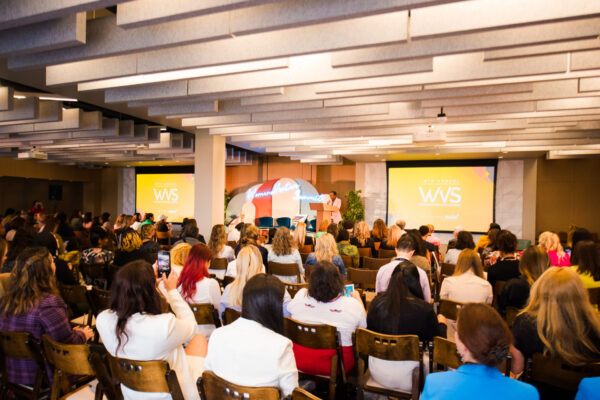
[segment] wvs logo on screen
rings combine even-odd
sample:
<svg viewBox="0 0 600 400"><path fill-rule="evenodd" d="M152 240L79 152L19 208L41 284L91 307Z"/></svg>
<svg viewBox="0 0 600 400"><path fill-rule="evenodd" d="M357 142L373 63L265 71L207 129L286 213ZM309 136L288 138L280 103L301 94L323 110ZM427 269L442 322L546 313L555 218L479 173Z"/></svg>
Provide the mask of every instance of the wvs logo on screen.
<svg viewBox="0 0 600 400"><path fill-rule="evenodd" d="M436 203L437 198L439 197L442 203L447 204L449 203L456 204L460 203L462 198L460 194L461 187L449 187L442 189L442 187L437 187L434 192L433 188L428 188L426 193L420 185L419 189L423 203L431 204Z"/></svg>
<svg viewBox="0 0 600 400"><path fill-rule="evenodd" d="M178 201L178 188L167 188L159 189L153 188L154 196L156 201L170 201L174 202Z"/></svg>

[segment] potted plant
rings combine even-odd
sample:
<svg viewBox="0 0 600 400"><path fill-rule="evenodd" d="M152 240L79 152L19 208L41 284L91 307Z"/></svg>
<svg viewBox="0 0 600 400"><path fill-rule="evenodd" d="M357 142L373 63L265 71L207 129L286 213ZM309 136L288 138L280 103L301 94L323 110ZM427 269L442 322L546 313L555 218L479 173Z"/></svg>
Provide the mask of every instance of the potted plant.
<svg viewBox="0 0 600 400"><path fill-rule="evenodd" d="M361 190L352 190L343 195L347 200L347 209L343 216L345 220L359 221L364 220L364 207L361 196Z"/></svg>

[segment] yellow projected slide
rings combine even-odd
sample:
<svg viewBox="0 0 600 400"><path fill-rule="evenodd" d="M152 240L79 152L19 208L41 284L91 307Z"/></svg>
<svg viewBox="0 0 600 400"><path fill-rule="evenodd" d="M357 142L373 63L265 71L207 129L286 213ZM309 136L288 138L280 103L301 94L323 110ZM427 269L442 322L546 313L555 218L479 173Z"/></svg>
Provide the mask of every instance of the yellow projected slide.
<svg viewBox="0 0 600 400"><path fill-rule="evenodd" d="M391 224L398 219L405 219L408 228L416 228L425 224L433 224L436 230L454 230L459 224L464 230L484 232L493 220L494 190L494 167L416 167L390 168L388 178L388 220Z"/></svg>
<svg viewBox="0 0 600 400"><path fill-rule="evenodd" d="M140 174L136 175L136 208L138 212L152 212L156 218L161 214L167 215L169 222L180 222L186 217L193 217L194 209L194 174L185 174Z"/></svg>

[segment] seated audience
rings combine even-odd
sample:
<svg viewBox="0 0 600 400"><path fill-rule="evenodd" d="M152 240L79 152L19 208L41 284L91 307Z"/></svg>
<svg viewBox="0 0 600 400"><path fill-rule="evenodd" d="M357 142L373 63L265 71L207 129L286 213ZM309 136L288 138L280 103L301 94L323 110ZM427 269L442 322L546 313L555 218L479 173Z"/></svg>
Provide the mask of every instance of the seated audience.
<svg viewBox="0 0 600 400"><path fill-rule="evenodd" d="M140 259L124 266L117 272L110 294L110 308L98 314L96 326L104 345L109 353L116 357L142 361L149 360L163 360L168 362L170 368L176 372L185 400L199 400L199 394L196 385L196 381L203 371L202 363L207 347L206 338L202 335L196 336L197 326L193 312L177 290L178 273L173 270L167 279L164 275L159 278L166 291L166 301L156 289L156 280L154 272L150 264ZM120 385L125 399L171 399L170 393L140 393ZM187 348L182 345L189 341Z"/></svg>
<svg viewBox="0 0 600 400"><path fill-rule="evenodd" d="M346 230L341 230L338 234L337 240L338 244L337 245L339 254L342 256L347 256L351 257L352 261L352 268L359 268L360 264L360 255L356 246L350 244L349 232Z"/></svg>
<svg viewBox="0 0 600 400"><path fill-rule="evenodd" d="M350 243L358 248L370 248L372 257L375 253L374 244L368 224L364 221L360 221L355 227L354 232L350 240Z"/></svg>
<svg viewBox="0 0 600 400"><path fill-rule="evenodd" d="M486 303L491 304L493 299L493 291L491 285L485 279L479 255L473 249L466 249L460 252L453 275L444 279L441 286L440 293L440 298L465 303L473 302L476 303Z"/></svg>
<svg viewBox="0 0 600 400"><path fill-rule="evenodd" d="M136 231L131 230L126 232L121 239L121 246L115 253L113 264L117 266L122 266L132 261L139 260L151 261L149 254L141 250L142 241L139 235Z"/></svg>
<svg viewBox="0 0 600 400"><path fill-rule="evenodd" d="M114 224L113 225L113 231L117 231L124 228L127 221L126 220L126 214L119 214L116 219Z"/></svg>
<svg viewBox="0 0 600 400"><path fill-rule="evenodd" d="M551 266L571 266L570 258L569 254L564 251L559 238L557 234L552 232L547 231L540 234L538 241L539 242L539 246L547 252L550 258Z"/></svg>
<svg viewBox="0 0 600 400"><path fill-rule="evenodd" d="M8 249L5 260L2 266L2 273L11 272L17 261L17 258L21 253L26 248L31 245L33 238L26 230L19 228L20 229L13 230L14 234L12 238L9 242Z"/></svg>
<svg viewBox="0 0 600 400"><path fill-rule="evenodd" d="M504 399L536 400L540 398L537 391L532 385L504 376L497 368L507 356L509 347L511 343L511 334L506 324L497 313L489 305L479 304L466 304L459 312L457 325L456 342L458 352L464 364L456 370L429 374L426 378L423 392L420 399L427 400L480 399L483 393L487 399L499 400Z"/></svg>
<svg viewBox="0 0 600 400"><path fill-rule="evenodd" d="M21 332L31 333L35 338L41 341L43 335L48 334L52 339L62 343L73 344L79 344L84 343L93 336L93 331L88 327L78 327L72 328L68 319L66 305L60 296L54 275L54 260L46 248L38 247L24 249L20 254L6 286L7 291L0 300L0 331ZM7 358L6 363L7 378L9 382L31 386L34 386L37 369L36 362L32 360Z"/></svg>
<svg viewBox="0 0 600 400"><path fill-rule="evenodd" d="M242 315L236 321L213 332L204 364L205 369L228 381L238 385L257 387L267 386L279 388L283 396L289 396L298 385L298 372L291 341L283 335L283 308L284 286L277 278L263 274L258 274L249 279L243 288L242 299Z"/></svg>
<svg viewBox="0 0 600 400"><path fill-rule="evenodd" d="M226 258L228 262L232 261L235 257L234 249L227 245L226 235L225 230L225 226L222 224L218 224L213 226L208 244L208 246L212 252L214 258Z"/></svg>
<svg viewBox="0 0 600 400"><path fill-rule="evenodd" d="M136 231L139 231L142 221L142 218L140 213L134 213L132 222L130 226L130 228Z"/></svg>
<svg viewBox="0 0 600 400"><path fill-rule="evenodd" d="M463 227L461 226L456 226L453 232L453 238L449 240L447 247L447 250L455 247L458 233L463 230Z"/></svg>
<svg viewBox="0 0 600 400"><path fill-rule="evenodd" d="M332 234L327 234L321 236L317 239L314 252L308 255L306 262L307 265L315 265L321 261L327 261L332 263L337 266L342 276L346 276L345 266L342 259L339 255L337 246Z"/></svg>
<svg viewBox="0 0 600 400"><path fill-rule="evenodd" d="M429 235L426 240L427 242L431 243L439 249L441 245L441 240L436 236L434 236L434 225L430 224L427 225L427 226L429 230Z"/></svg>
<svg viewBox="0 0 600 400"><path fill-rule="evenodd" d="M506 281L519 276L519 264L518 255L516 251L518 241L514 234L507 230L502 230L499 234L497 240L497 244L499 251L499 257L495 263L491 265L488 271L487 281L494 287L497 280Z"/></svg>
<svg viewBox="0 0 600 400"><path fill-rule="evenodd" d="M429 226L427 225L421 225L418 230L420 234L425 246L428 251L432 254L436 251L436 246L432 243L429 242L428 239L431 235Z"/></svg>
<svg viewBox="0 0 600 400"><path fill-rule="evenodd" d="M571 238L570 242L572 251L576 248L578 242L581 241L593 240L592 234L585 228L575 228L570 236ZM577 260L572 260L572 265L577 265ZM571 258L572 258L576 255L572 252Z"/></svg>
<svg viewBox="0 0 600 400"><path fill-rule="evenodd" d="M235 250L236 257L243 246L251 245L257 248L261 255L262 263L267 271L268 265L268 250L258 244L257 242L259 235L259 231L257 227L253 225L249 224L245 224L242 229L240 242Z"/></svg>
<svg viewBox="0 0 600 400"><path fill-rule="evenodd" d="M310 275L308 288L300 289L287 306L292 318L300 322L315 324L327 324L335 327L340 334L345 372L351 371L354 366L354 355L352 343L352 335L356 329L366 327L366 313L358 292L353 290L350 296L344 295L344 279L335 265L328 261L319 261ZM295 344L293 344L298 370L311 374L324 375L330 375L332 350L311 349Z"/></svg>
<svg viewBox="0 0 600 400"><path fill-rule="evenodd" d="M445 318L441 315L437 316L431 304L424 301L422 291L419 284L419 275L416 266L408 261L403 261L394 269L387 290L374 298L369 307L367 315L367 328L375 332L390 335L418 335L421 342L432 341L434 336L446 337L446 331ZM384 387L410 392L412 388L412 370L418 365L418 361L390 361L369 357L369 370L372 378ZM415 295L409 288L409 284L417 294Z"/></svg>
<svg viewBox="0 0 600 400"><path fill-rule="evenodd" d="M268 261L271 261L279 263L290 263L288 264L296 263L302 277L304 274L304 269L301 256L297 248L294 247L292 237L288 228L284 227L280 227L276 231L273 241L272 247L268 254ZM280 280L290 283L302 283L303 279L299 282L298 282L296 277L286 276L277 276Z"/></svg>
<svg viewBox="0 0 600 400"><path fill-rule="evenodd" d="M229 227L227 241L238 242L240 239L240 233L242 226L243 228L244 223L240 221L240 222L236 224L233 228L233 230L231 224Z"/></svg>
<svg viewBox="0 0 600 400"><path fill-rule="evenodd" d="M318 231L316 232L315 239L317 239L324 234L327 233L329 225L330 225L330 221L329 221L325 219L323 220L322 220L320 225Z"/></svg>
<svg viewBox="0 0 600 400"><path fill-rule="evenodd" d="M171 224L167 222L167 218L168 217L163 214L162 214L158 216L158 221L155 226L156 232L159 232L163 234L167 233L170 238L171 234ZM166 238L161 238L157 239L159 245L169 245L170 241L168 237Z"/></svg>
<svg viewBox="0 0 600 400"><path fill-rule="evenodd" d="M302 249L303 246L314 245L314 241L312 237L306 234L306 223L300 222L296 224L293 235L293 241L297 249Z"/></svg>
<svg viewBox="0 0 600 400"><path fill-rule="evenodd" d="M583 284L586 289L600 287L600 248L592 241L579 241L576 246L574 253L577 264L572 267L578 274L581 279Z"/></svg>
<svg viewBox="0 0 600 400"><path fill-rule="evenodd" d="M160 245L155 239L155 227L151 224L146 224L141 227L141 234L142 244L140 248L143 251L149 254L157 254L160 249Z"/></svg>
<svg viewBox="0 0 600 400"><path fill-rule="evenodd" d="M236 272L234 281L226 286L220 300L219 309L219 315L222 316L226 308L232 308L240 312L241 310L244 286L250 278L257 274L265 272L260 253L256 246L247 245L240 250L235 261Z"/></svg>
<svg viewBox="0 0 600 400"><path fill-rule="evenodd" d="M81 262L89 264L108 264L112 263L114 257L112 251L103 248L108 245L109 238L105 230L101 228L96 227L90 230L90 241L93 247L83 250L81 257Z"/></svg>
<svg viewBox="0 0 600 400"><path fill-rule="evenodd" d="M529 297L531 286L542 274L546 269L550 267L550 260L548 255L544 250L537 246L529 246L523 253L519 261L519 268L520 276L508 280L498 298L498 309L503 315L507 306L511 306L520 309L525 306Z"/></svg>
<svg viewBox="0 0 600 400"><path fill-rule="evenodd" d="M405 233L406 221L402 219L397 219L395 223L401 230L402 234L404 234Z"/></svg>
<svg viewBox="0 0 600 400"><path fill-rule="evenodd" d="M407 235L402 236L398 241L396 247L396 258L389 263L379 268L376 278L376 292L379 293L387 291L391 276L397 266L404 261L410 261L414 252L415 246L415 242L412 235ZM417 268L419 279L424 300L429 303L431 300L431 291L428 277L426 272L421 268Z"/></svg>
<svg viewBox="0 0 600 400"><path fill-rule="evenodd" d="M171 269L176 271L180 275L186 260L189 254L192 247L189 243L181 243L177 245L172 247L170 251L170 255Z"/></svg>
<svg viewBox="0 0 600 400"><path fill-rule="evenodd" d="M415 250L410 260L414 264L425 271L429 272L431 269L430 254L425 246L425 242L422 238L418 230L410 230L406 233L411 236L415 245Z"/></svg>
<svg viewBox="0 0 600 400"><path fill-rule="evenodd" d="M393 250L396 248L396 244L399 239L401 236L401 230L397 225L394 225L390 226L386 240L382 241L380 246L379 249L389 250Z"/></svg>
<svg viewBox="0 0 600 400"><path fill-rule="evenodd" d="M339 228L338 230L338 225L334 223L332 223L328 226L327 230L327 234L328 233L335 239L336 239L338 234Z"/></svg>
<svg viewBox="0 0 600 400"><path fill-rule="evenodd" d="M379 218L374 221L373 228L371 234L371 236L374 242L384 242L386 239L388 235L388 229L385 223L382 219Z"/></svg>
<svg viewBox="0 0 600 400"><path fill-rule="evenodd" d="M497 230L501 230L500 225L494 222L493 222L489 224L488 233L485 235L480 236L480 237L475 248L476 252L479 249L483 249L493 244L493 240L490 238L489 233L492 229Z"/></svg>
<svg viewBox="0 0 600 400"><path fill-rule="evenodd" d="M543 353L556 358L562 359L565 363L576 366L600 361L600 316L591 304L586 290L577 274L570 268L551 267L542 274L532 287L528 303L515 320L512 329L514 340L513 359L511 365L513 373L519 374L523 371L526 359L536 353ZM554 387L551 392L556 398L564 398L568 395L572 397L574 393L561 393ZM542 385L538 385L538 389L545 392L546 388Z"/></svg>
<svg viewBox="0 0 600 400"><path fill-rule="evenodd" d="M445 263L453 264L457 264L458 257L462 250L467 249L475 249L475 244L471 232L465 231L460 231L457 235L455 246L454 248L447 250L444 260Z"/></svg>
<svg viewBox="0 0 600 400"><path fill-rule="evenodd" d="M498 252L497 243L497 238L501 230L497 228L492 228L487 233L489 245L481 250L481 255L485 265L487 263L488 267L490 262L489 259L494 252ZM479 247L475 249L479 252Z"/></svg>

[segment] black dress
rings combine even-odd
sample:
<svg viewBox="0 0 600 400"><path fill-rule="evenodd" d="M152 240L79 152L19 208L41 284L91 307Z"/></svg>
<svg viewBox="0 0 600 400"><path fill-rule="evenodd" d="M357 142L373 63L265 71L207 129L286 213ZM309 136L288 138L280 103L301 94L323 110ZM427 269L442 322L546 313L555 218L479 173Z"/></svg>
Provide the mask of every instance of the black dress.
<svg viewBox="0 0 600 400"><path fill-rule="evenodd" d="M519 276L520 275L519 268L519 261L513 257L509 257L501 259L489 268L487 279L494 289L496 281L508 281Z"/></svg>

